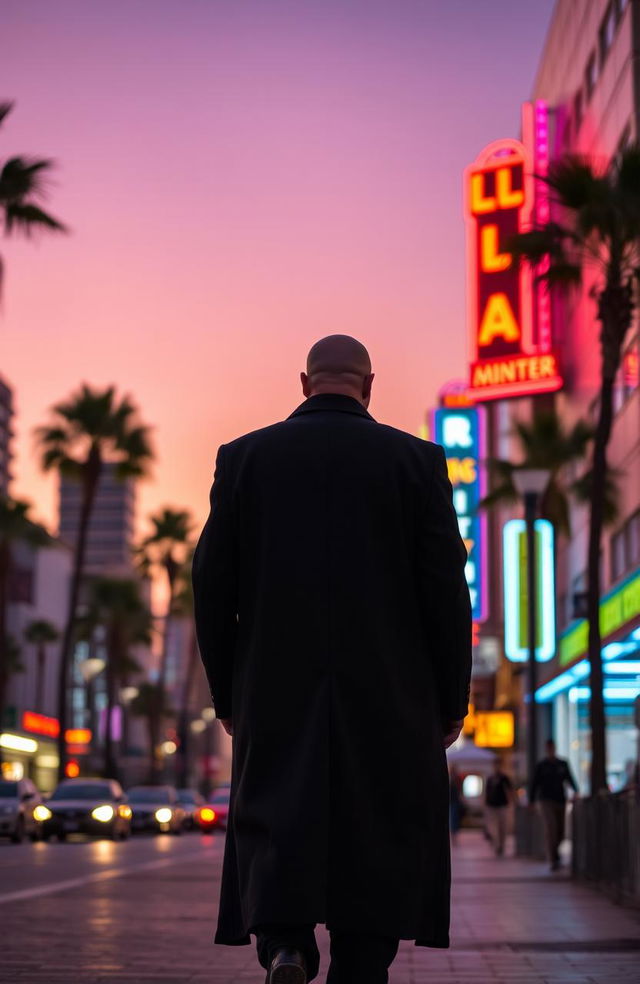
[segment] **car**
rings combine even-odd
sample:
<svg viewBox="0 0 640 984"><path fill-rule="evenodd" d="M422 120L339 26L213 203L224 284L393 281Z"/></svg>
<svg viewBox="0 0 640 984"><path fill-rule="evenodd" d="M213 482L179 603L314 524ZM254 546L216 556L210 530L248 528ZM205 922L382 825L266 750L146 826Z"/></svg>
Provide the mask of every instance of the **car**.
<svg viewBox="0 0 640 984"><path fill-rule="evenodd" d="M32 781L27 778L17 780L0 780L0 836L8 836L15 843L20 843L26 834L33 840L40 839L42 832L42 822L36 814L42 803L42 797Z"/></svg>
<svg viewBox="0 0 640 984"><path fill-rule="evenodd" d="M183 831L186 813L178 798L175 787L168 785L141 785L130 788L127 795L133 812L132 819L132 830L137 831L146 831L179 834Z"/></svg>
<svg viewBox="0 0 640 984"><path fill-rule="evenodd" d="M227 786L223 786L214 791L205 805L200 807L197 814L197 818L200 829L203 833L211 833L216 829L226 829L227 825L229 806L230 788Z"/></svg>
<svg viewBox="0 0 640 984"><path fill-rule="evenodd" d="M205 804L204 798L200 793L195 790L187 788L182 788L177 790L178 799L185 812L185 818L184 825L186 829L195 829L197 825L197 812L199 808Z"/></svg>
<svg viewBox="0 0 640 984"><path fill-rule="evenodd" d="M58 785L49 799L36 811L41 816L43 837L46 841L53 835L64 841L68 834L78 833L115 839L127 839L131 830L131 809L119 783L115 780L94 778L65 779Z"/></svg>

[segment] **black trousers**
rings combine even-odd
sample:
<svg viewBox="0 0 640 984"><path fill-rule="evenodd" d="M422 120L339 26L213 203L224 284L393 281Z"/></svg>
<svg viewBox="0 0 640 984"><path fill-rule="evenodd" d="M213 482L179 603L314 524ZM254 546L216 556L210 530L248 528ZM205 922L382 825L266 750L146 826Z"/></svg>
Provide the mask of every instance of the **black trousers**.
<svg viewBox="0 0 640 984"><path fill-rule="evenodd" d="M331 962L325 984L388 984L388 970L397 953L399 940L388 937L330 929L330 946ZM262 967L268 969L275 952L282 947L289 947L301 951L305 957L307 969L307 981L311 981L317 976L319 968L319 953L315 938L314 925L295 927L261 926L256 932L258 958Z"/></svg>

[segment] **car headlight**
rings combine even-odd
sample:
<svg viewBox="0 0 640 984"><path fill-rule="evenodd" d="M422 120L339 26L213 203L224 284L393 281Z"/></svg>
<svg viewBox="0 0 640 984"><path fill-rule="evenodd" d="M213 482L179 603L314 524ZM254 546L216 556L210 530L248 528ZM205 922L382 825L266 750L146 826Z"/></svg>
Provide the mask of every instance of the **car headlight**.
<svg viewBox="0 0 640 984"><path fill-rule="evenodd" d="M114 811L112 805L102 805L93 809L91 814L92 818L102 822L109 822L114 817Z"/></svg>
<svg viewBox="0 0 640 984"><path fill-rule="evenodd" d="M33 816L36 821L44 821L48 820L52 817L52 813L45 805L39 804L41 805L37 805L33 811Z"/></svg>
<svg viewBox="0 0 640 984"><path fill-rule="evenodd" d="M165 807L164 808L160 808L155 811L155 817L158 823L168 823L172 818L172 809Z"/></svg>
<svg viewBox="0 0 640 984"><path fill-rule="evenodd" d="M118 812L117 810L119 816L126 819L130 819L132 815L132 811L131 807L125 804L121 804L123 805L118 806Z"/></svg>

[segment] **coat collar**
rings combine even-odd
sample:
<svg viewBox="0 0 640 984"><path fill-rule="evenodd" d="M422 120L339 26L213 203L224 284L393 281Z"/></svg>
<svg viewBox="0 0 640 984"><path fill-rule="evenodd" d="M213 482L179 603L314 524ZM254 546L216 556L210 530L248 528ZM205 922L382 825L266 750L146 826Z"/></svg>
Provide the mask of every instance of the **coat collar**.
<svg viewBox="0 0 640 984"><path fill-rule="evenodd" d="M374 419L360 402L354 398L340 394L330 394L319 394L308 398L291 414L289 418L316 411L335 411L359 415L373 421Z"/></svg>

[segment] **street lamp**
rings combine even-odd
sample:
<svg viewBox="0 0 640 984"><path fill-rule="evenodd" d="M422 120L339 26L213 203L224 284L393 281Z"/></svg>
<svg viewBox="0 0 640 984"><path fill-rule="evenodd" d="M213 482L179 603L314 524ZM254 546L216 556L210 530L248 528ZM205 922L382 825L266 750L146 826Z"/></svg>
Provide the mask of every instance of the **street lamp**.
<svg viewBox="0 0 640 984"><path fill-rule="evenodd" d="M535 523L540 498L544 493L548 485L550 476L549 470L540 468L522 468L513 470L513 479L516 489L523 499L525 517L527 550L528 648L528 686L529 694L527 728L527 772L528 788L530 797L537 757L537 718L536 697L537 681L536 650L537 646L536 633L537 611L535 531Z"/></svg>

